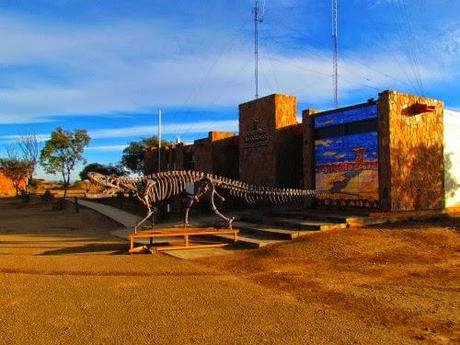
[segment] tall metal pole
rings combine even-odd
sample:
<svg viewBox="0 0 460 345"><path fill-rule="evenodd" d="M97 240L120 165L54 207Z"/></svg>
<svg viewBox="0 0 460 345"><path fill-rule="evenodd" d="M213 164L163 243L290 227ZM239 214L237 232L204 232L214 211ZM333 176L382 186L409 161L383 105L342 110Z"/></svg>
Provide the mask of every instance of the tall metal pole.
<svg viewBox="0 0 460 345"><path fill-rule="evenodd" d="M333 83L334 105L336 109L338 106L338 0L332 0L332 30L333 52Z"/></svg>
<svg viewBox="0 0 460 345"><path fill-rule="evenodd" d="M161 109L159 109L158 112L158 172L162 171L161 170Z"/></svg>
<svg viewBox="0 0 460 345"><path fill-rule="evenodd" d="M255 98L258 99L259 95L258 88L259 90L259 79L258 75L259 69L259 63L258 42L258 35L259 11L259 7L258 0L255 0L254 15L254 45L255 65L255 69L254 73L255 79Z"/></svg>

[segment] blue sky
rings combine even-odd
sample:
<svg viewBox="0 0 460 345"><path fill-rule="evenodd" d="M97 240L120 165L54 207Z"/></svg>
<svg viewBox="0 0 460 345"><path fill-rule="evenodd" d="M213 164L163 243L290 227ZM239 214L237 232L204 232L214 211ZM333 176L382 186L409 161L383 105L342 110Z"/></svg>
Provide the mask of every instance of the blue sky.
<svg viewBox="0 0 460 345"><path fill-rule="evenodd" d="M136 0L124 1L102 0L0 0L0 99L0 156L19 135L33 133L46 137L57 125L69 129L86 128L93 139L85 155L89 162L111 163L119 161L123 147L130 141L156 133L156 111L160 106L163 112L164 136L173 141L177 136L186 141L205 136L210 129L237 131L238 104L254 98L252 0L180 0L174 1ZM444 100L447 108L460 109L460 18L460 1L454 0L339 0L339 97L341 106L365 101L385 89L394 89ZM331 5L329 0L265 0L264 22L260 26L260 94L284 93L298 96L299 110L309 107L325 110L332 108Z"/></svg>

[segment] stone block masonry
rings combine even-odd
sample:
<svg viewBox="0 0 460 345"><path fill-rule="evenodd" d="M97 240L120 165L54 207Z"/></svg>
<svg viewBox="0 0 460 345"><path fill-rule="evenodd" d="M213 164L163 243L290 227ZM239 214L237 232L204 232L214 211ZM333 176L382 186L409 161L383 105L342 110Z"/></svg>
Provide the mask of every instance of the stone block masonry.
<svg viewBox="0 0 460 345"><path fill-rule="evenodd" d="M303 124L296 123L296 97L287 95L275 94L244 103L239 106L239 136L229 132L209 132L208 137L197 140L191 145L180 144L162 148L162 170L197 170L217 174L260 186L297 187L325 190L329 193L326 198L318 200L318 206L370 208L392 211L436 210L445 207L445 198L449 197L448 204L458 205L459 184L456 148L452 143L458 134L456 130L445 131L442 101L391 91L385 91L379 94L378 100L320 112L313 110L303 110ZM156 148L145 152L146 173L156 172L158 164ZM450 143L446 152L444 147L445 143Z"/></svg>
<svg viewBox="0 0 460 345"><path fill-rule="evenodd" d="M379 191L382 210L403 211L435 209L440 209L444 207L444 173L443 150L443 105L441 101L405 94L393 91L385 91L379 95L378 105L379 151Z"/></svg>
<svg viewBox="0 0 460 345"><path fill-rule="evenodd" d="M195 140L194 144L193 165L195 170L217 174L226 177L238 179L238 136L230 132L221 132L213 131L208 133L208 137L203 139Z"/></svg>
<svg viewBox="0 0 460 345"><path fill-rule="evenodd" d="M289 158L285 151L277 149L279 142L284 136L275 134L279 129L297 124L296 115L296 98L293 96L274 94L239 105L239 130L240 134L239 147L239 165L240 179L245 182L253 184L269 186L279 186L282 182L282 168L292 166L290 160L294 159L298 160L298 157ZM283 160L283 164L279 163Z"/></svg>

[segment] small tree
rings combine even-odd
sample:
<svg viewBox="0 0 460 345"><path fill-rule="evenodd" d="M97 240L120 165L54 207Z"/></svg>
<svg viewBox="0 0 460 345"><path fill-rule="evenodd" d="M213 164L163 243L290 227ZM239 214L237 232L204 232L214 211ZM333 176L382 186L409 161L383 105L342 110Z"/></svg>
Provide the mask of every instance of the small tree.
<svg viewBox="0 0 460 345"><path fill-rule="evenodd" d="M26 185L30 169L30 163L26 160L13 157L9 158L0 158L0 171L7 177L11 180L15 189L16 197L19 193L22 182Z"/></svg>
<svg viewBox="0 0 460 345"><path fill-rule="evenodd" d="M21 137L18 143L22 153L22 157L25 161L29 162L29 167L27 187L28 188L32 180L33 175L35 171L40 150L40 143L37 137L37 135L33 134L29 134Z"/></svg>
<svg viewBox="0 0 460 345"><path fill-rule="evenodd" d="M61 174L64 186L64 197L65 199L70 182L70 175L78 162L86 162L82 155L83 155L84 149L90 142L90 138L85 129L76 129L74 132L65 130L61 128L56 128L51 134L51 138L45 142L44 146L40 154L40 163L46 172L52 174Z"/></svg>
<svg viewBox="0 0 460 345"><path fill-rule="evenodd" d="M130 142L126 148L123 151L121 162L122 165L131 171L135 173L143 173L144 169L143 153L146 148L153 147L158 147L158 137L156 136L145 138L139 141ZM170 145L171 141L161 140L162 145Z"/></svg>
<svg viewBox="0 0 460 345"><path fill-rule="evenodd" d="M111 165L113 164L106 165L98 163L92 163L87 165L86 165L79 174L79 175L82 181L83 180L87 179L87 176L88 172L96 172L101 173L106 175L110 175L123 176L127 175L127 171L120 165Z"/></svg>
<svg viewBox="0 0 460 345"><path fill-rule="evenodd" d="M123 151L121 161L122 165L131 171L135 173L141 173L143 170L143 151L146 147L140 142L131 142Z"/></svg>

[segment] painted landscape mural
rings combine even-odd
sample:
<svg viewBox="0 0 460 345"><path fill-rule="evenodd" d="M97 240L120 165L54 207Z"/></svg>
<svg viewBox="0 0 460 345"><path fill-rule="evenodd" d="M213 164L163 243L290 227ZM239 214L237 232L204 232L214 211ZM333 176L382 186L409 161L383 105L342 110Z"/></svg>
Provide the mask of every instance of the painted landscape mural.
<svg viewBox="0 0 460 345"><path fill-rule="evenodd" d="M378 183L378 141L376 128L377 110L375 104L367 105L347 110L342 110L324 115L319 115L315 120L316 138L315 143L315 169L316 189L324 191L332 192L320 200L323 205L339 206L377 207L379 198Z"/></svg>

